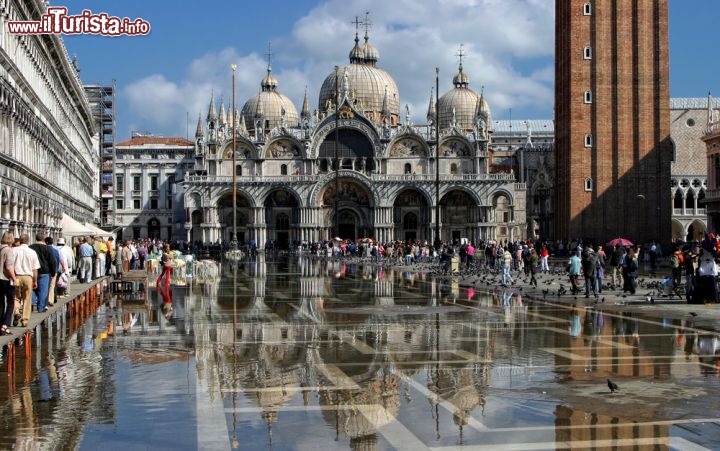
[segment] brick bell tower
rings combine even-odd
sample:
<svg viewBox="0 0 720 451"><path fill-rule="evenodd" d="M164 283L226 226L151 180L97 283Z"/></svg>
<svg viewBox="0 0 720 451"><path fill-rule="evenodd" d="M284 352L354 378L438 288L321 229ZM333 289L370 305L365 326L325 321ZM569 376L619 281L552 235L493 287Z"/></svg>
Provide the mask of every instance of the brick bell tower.
<svg viewBox="0 0 720 451"><path fill-rule="evenodd" d="M654 240L668 242L671 238L671 202L670 189L672 148L670 142L668 35L668 0L556 0L555 99L556 161L555 238L586 238L601 242L620 236L639 244Z"/></svg>

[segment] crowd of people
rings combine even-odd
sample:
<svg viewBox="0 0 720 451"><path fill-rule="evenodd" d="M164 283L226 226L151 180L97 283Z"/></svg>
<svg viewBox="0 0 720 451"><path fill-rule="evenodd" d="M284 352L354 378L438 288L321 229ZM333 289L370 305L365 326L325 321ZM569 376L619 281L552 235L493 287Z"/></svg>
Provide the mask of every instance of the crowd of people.
<svg viewBox="0 0 720 451"><path fill-rule="evenodd" d="M78 283L88 283L92 280L111 275L121 279L123 273L135 269L144 269L147 258L156 258L166 263L160 256L170 252L169 244L159 240L127 240L116 244L113 237L90 236L81 238L72 245L68 245L63 237L58 238L56 243L42 232L36 234L35 241L31 243L30 235L26 234L16 237L9 231L4 233L0 239L0 322L0 335L10 335L14 326L27 326L33 311L44 312L58 300L66 296L74 274ZM168 280L167 271L163 270L160 275Z"/></svg>

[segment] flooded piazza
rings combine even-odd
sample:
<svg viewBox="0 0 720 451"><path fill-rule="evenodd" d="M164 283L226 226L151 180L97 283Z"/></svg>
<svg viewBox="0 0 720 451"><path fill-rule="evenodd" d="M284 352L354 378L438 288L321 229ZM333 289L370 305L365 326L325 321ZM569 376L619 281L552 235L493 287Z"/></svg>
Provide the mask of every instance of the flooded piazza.
<svg viewBox="0 0 720 451"><path fill-rule="evenodd" d="M81 314L62 312L37 328L31 340L32 353L19 352L11 369L5 354L0 365L0 449L251 449L447 450L632 448L639 449L720 449L720 346L716 332L696 327L692 320L646 316L617 309L564 304L524 298L521 291L462 288L456 280L362 264L290 256L222 264L218 281L171 287L170 294L152 287L126 295L106 293L98 310ZM607 378L618 384L619 392L610 393ZM172 312L162 307L171 302Z"/></svg>

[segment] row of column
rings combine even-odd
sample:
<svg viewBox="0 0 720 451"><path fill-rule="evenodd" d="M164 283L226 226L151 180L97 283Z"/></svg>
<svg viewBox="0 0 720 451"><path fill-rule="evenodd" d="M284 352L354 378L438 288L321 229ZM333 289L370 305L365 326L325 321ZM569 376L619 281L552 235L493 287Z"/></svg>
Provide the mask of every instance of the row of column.
<svg viewBox="0 0 720 451"><path fill-rule="evenodd" d="M299 241L316 242L322 239L330 239L333 232L332 224L320 224L320 218L323 210L319 207L307 207L299 210L299 223L290 230L290 241ZM378 207L375 211L375 219L374 238L380 242L389 242L395 240L401 240L405 238L399 235L393 220L393 207ZM213 207L204 207L203 212L203 222L200 226L203 242L227 241L228 234L227 226L220 223L217 209ZM268 231L265 221L265 206L252 209L253 221L242 228L247 232L246 241L254 239L258 248L262 249L268 239ZM475 241L496 239L496 226L477 226L463 230L465 237ZM435 241L435 225L432 221L429 226L424 227L421 234L427 237L431 243ZM452 238L452 231L441 224L440 229L441 239L449 242ZM190 242L192 233L190 224L186 224L187 238Z"/></svg>

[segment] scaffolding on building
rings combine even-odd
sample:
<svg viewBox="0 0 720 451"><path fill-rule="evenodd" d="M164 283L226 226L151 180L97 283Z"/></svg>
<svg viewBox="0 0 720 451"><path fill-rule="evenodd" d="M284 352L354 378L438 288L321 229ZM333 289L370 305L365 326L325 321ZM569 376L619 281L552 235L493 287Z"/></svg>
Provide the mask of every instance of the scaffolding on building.
<svg viewBox="0 0 720 451"><path fill-rule="evenodd" d="M113 228L116 222L115 212L114 183L116 114L115 109L116 83L114 79L111 85L97 84L85 84L85 89L92 111L98 133L100 170L99 205L99 215L96 219L101 228L109 230Z"/></svg>

